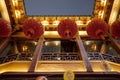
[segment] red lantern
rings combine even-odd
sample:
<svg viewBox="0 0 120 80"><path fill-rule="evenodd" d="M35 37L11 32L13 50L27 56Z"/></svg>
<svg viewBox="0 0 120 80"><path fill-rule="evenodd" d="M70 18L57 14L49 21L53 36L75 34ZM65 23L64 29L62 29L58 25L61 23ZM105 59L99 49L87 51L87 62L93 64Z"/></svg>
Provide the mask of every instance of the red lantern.
<svg viewBox="0 0 120 80"><path fill-rule="evenodd" d="M88 25L86 29L89 36L95 39L104 39L104 37L108 30L108 26L106 22L100 19L95 19L91 21Z"/></svg>
<svg viewBox="0 0 120 80"><path fill-rule="evenodd" d="M6 20L0 19L0 37L7 37L11 34L12 30L11 26Z"/></svg>
<svg viewBox="0 0 120 80"><path fill-rule="evenodd" d="M113 22L111 26L111 34L115 37L120 38L120 21L118 20L114 22Z"/></svg>
<svg viewBox="0 0 120 80"><path fill-rule="evenodd" d="M30 39L36 39L40 37L44 32L44 30L42 24L37 21L33 19L28 19L30 20L25 21L23 25L23 31L26 36Z"/></svg>
<svg viewBox="0 0 120 80"><path fill-rule="evenodd" d="M60 36L64 39L69 39L73 38L78 31L78 29L76 23L72 20L68 19L64 19L66 20L63 20L59 23L58 28L58 32Z"/></svg>

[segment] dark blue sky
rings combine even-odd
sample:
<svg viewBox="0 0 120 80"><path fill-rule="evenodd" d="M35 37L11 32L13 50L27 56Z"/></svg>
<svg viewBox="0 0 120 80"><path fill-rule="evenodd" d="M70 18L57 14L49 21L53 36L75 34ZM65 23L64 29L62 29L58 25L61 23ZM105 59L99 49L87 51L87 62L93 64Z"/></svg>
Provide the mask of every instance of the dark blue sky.
<svg viewBox="0 0 120 80"><path fill-rule="evenodd" d="M34 16L38 15L36 16L80 16L87 15L85 16L89 15L93 15L93 11L95 2L95 0L24 0L25 8L26 12L26 16L27 15L31 16L30 15Z"/></svg>

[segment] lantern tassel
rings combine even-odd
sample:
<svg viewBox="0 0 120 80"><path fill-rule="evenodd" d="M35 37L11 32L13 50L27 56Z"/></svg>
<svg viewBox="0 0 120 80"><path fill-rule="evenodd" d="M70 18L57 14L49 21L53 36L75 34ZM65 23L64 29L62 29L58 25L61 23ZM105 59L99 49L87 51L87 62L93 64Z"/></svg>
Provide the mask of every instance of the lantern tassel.
<svg viewBox="0 0 120 80"><path fill-rule="evenodd" d="M100 35L100 37L102 40L106 40L105 39L104 35Z"/></svg>

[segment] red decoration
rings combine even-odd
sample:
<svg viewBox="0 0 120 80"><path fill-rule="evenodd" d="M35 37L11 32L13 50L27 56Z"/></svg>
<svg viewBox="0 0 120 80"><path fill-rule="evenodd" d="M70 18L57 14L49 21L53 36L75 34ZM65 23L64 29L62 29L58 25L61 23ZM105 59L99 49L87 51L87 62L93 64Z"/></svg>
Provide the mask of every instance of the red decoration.
<svg viewBox="0 0 120 80"><path fill-rule="evenodd" d="M40 37L44 32L44 30L42 24L37 21L33 19L28 19L30 20L25 21L23 25L23 31L26 36L30 39L36 39Z"/></svg>
<svg viewBox="0 0 120 80"><path fill-rule="evenodd" d="M63 20L59 23L58 28L58 32L60 36L64 39L70 39L74 37L78 30L77 25L74 21L69 19L64 19L66 20Z"/></svg>
<svg viewBox="0 0 120 80"><path fill-rule="evenodd" d="M106 22L100 19L95 19L91 21L88 25L86 29L89 36L95 39L104 39L104 37L108 30L108 26Z"/></svg>
<svg viewBox="0 0 120 80"><path fill-rule="evenodd" d="M111 33L114 37L119 38L120 38L120 21L118 20L114 22L113 22L111 26Z"/></svg>
<svg viewBox="0 0 120 80"><path fill-rule="evenodd" d="M0 37L7 37L11 34L12 30L11 26L6 20L0 19Z"/></svg>

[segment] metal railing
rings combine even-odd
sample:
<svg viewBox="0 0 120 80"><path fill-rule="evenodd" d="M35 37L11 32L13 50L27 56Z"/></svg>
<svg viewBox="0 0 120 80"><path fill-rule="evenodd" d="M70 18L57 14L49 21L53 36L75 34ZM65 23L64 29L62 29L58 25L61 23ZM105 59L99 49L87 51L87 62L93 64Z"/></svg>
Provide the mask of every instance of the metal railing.
<svg viewBox="0 0 120 80"><path fill-rule="evenodd" d="M32 55L28 54L11 54L13 55L3 56L5 57L0 57L0 64L7 62L13 61L16 60L29 60L30 61L32 57Z"/></svg>
<svg viewBox="0 0 120 80"><path fill-rule="evenodd" d="M46 52L48 53L43 53L40 58L40 60L49 61L55 60L59 61L74 60L80 60L80 58L77 52L62 53L56 53ZM116 56L114 56L107 54L102 54L98 52L89 52L88 55L89 60L103 60L104 58L104 60L113 62L118 63L120 64L120 58ZM32 56L34 55L30 54L27 54L23 53L25 54L22 53L20 54L14 54L6 56L0 57L0 64L7 62L14 61L15 60L19 61L23 60L27 61L25 60L30 61L32 60Z"/></svg>
<svg viewBox="0 0 120 80"><path fill-rule="evenodd" d="M80 60L80 56L79 58L78 53L75 52L71 53L73 52L63 53L51 53L47 52L49 53L43 53L40 59L41 60L65 60L63 61L68 60Z"/></svg>
<svg viewBox="0 0 120 80"><path fill-rule="evenodd" d="M102 54L99 52L89 52L88 55L89 60L100 60L104 59L104 60L113 62L118 63L120 63L120 58L116 56L113 56L109 54Z"/></svg>

